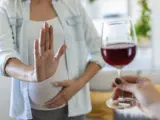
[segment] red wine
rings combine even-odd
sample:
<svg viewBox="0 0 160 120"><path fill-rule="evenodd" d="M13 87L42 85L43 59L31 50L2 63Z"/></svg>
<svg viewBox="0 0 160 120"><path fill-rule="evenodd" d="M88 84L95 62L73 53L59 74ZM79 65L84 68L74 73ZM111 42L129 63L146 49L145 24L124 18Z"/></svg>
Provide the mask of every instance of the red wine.
<svg viewBox="0 0 160 120"><path fill-rule="evenodd" d="M129 64L134 58L136 54L136 45L132 43L118 43L114 44L110 44L105 47L106 48L101 48L101 53L103 57L103 58L105 61L106 62L110 65L116 67L122 67Z"/></svg>

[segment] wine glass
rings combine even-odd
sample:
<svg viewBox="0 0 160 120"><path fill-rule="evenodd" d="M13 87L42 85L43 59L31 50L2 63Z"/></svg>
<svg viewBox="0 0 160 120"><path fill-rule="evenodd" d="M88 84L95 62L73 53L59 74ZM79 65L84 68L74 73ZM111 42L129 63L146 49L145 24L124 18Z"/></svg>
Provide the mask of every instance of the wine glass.
<svg viewBox="0 0 160 120"><path fill-rule="evenodd" d="M132 62L136 55L137 49L136 45L137 41L135 30L135 29L130 19L124 19L122 20L116 20L104 21L102 25L101 45L101 53L105 62L111 66L117 69L118 74L118 78L122 77L121 76L121 72L122 68L123 68ZM136 100L132 97L128 98L123 96L123 91L122 94L119 98L115 100L111 97L106 103L107 103L108 107L115 109L121 109L130 108L136 105Z"/></svg>

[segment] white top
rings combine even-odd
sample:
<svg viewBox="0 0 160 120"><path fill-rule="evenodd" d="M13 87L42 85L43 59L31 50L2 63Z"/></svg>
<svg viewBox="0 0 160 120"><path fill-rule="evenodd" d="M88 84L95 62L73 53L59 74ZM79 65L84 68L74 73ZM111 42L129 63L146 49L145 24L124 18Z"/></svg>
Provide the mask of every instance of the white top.
<svg viewBox="0 0 160 120"><path fill-rule="evenodd" d="M58 94L61 89L61 87L56 87L52 85L53 82L67 80L68 78L67 70L66 67L65 56L64 54L60 60L58 68L56 72L52 77L47 80L40 83L29 83L29 98L30 96L31 104L32 108L40 110L51 110L49 109L44 107L44 103L50 100L55 96ZM40 30L43 26L44 22L40 22L30 21L27 26L26 31L26 35L28 42L28 50L29 60L29 64L33 66L34 59L33 52L34 48L33 47L34 45L34 41L39 38L40 32ZM53 26L54 31L53 35L54 37L54 49L55 53L57 52L60 47L64 42L64 36L62 27L58 19L56 17L55 19L49 20L47 22L48 24ZM53 111L53 108L52 109Z"/></svg>

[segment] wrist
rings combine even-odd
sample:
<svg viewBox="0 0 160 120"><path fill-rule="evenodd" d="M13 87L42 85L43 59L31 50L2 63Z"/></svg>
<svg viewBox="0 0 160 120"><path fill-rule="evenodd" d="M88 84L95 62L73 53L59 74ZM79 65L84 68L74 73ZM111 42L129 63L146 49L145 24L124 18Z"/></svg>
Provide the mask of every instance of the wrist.
<svg viewBox="0 0 160 120"><path fill-rule="evenodd" d="M35 72L32 66L28 66L26 70L26 79L30 82L35 82L36 81Z"/></svg>
<svg viewBox="0 0 160 120"><path fill-rule="evenodd" d="M87 84L86 80L82 77L78 79L79 83L78 83L81 88L82 88Z"/></svg>

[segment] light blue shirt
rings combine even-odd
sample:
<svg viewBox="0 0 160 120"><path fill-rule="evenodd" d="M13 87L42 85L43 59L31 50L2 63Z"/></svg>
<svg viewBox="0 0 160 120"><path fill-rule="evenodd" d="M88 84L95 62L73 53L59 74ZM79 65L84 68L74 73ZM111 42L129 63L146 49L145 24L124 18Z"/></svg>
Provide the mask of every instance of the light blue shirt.
<svg viewBox="0 0 160 120"><path fill-rule="evenodd" d="M89 61L94 62L100 65L100 66L104 66L104 62L101 56L100 51L101 42L96 30L91 20L86 13L83 8L79 0L53 0L52 2L62 26L64 31L65 37L65 42L68 47L66 53L66 59L68 74L68 79L77 79L83 74L86 67ZM25 38L25 28L30 18L29 16L30 6L30 0L5 0L0 4L0 59L1 57L0 64L0 71L2 75L5 75L4 68L6 63L9 58L18 58L26 64L28 64L28 42ZM28 82L19 81L13 78L11 92L10 116L17 119L32 119L31 106L28 94ZM84 88L83 88L74 96L68 101L69 116L75 116L85 114L91 111L91 107L89 87L89 83L87 83ZM20 1L16 3L15 1Z"/></svg>

